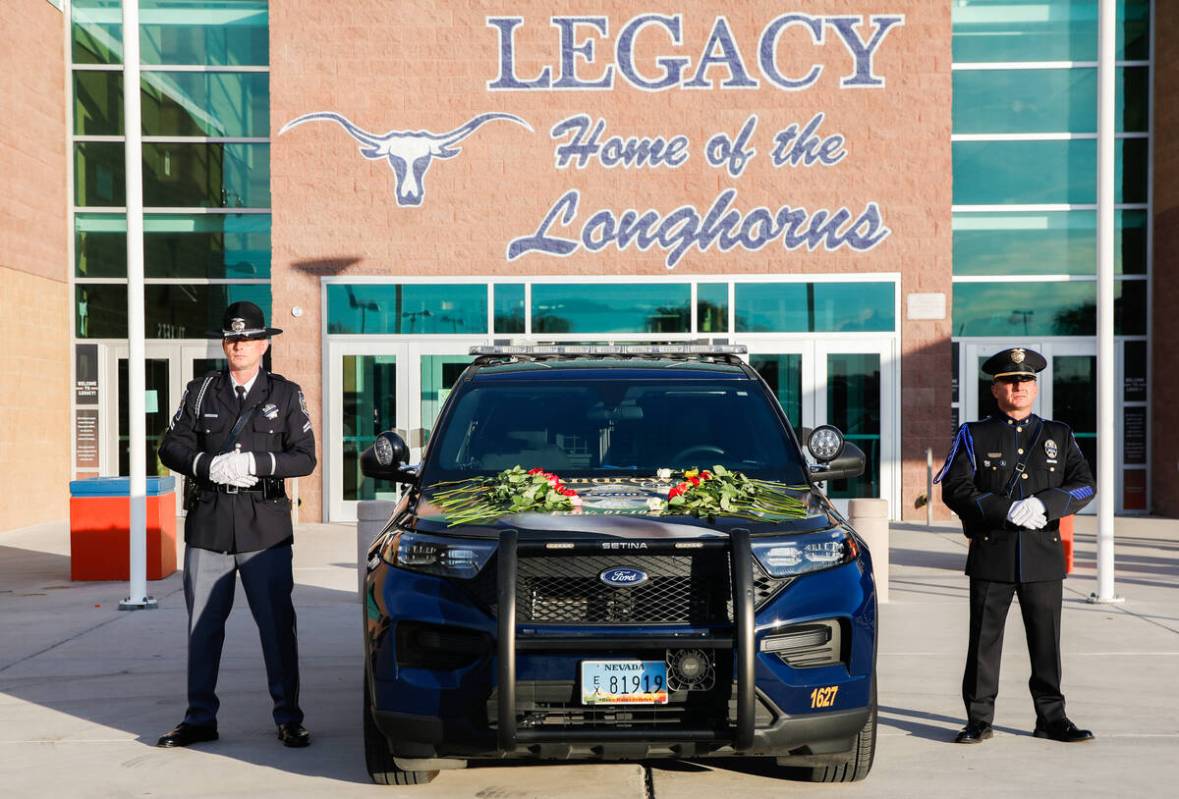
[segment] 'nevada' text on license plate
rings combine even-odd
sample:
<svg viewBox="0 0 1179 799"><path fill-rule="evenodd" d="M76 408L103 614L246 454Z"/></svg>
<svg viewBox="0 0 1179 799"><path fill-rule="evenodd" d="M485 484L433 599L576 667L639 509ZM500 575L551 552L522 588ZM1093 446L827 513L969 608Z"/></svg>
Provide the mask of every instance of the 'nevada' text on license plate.
<svg viewBox="0 0 1179 799"><path fill-rule="evenodd" d="M587 705L602 704L668 704L668 699L666 662L661 661L583 661L581 665L581 681L582 703Z"/></svg>

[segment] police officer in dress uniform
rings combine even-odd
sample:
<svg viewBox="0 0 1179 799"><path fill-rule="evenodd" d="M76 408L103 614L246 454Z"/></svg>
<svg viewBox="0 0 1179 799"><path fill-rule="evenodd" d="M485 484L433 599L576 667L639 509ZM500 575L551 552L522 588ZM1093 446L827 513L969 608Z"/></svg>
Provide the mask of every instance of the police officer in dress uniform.
<svg viewBox="0 0 1179 799"><path fill-rule="evenodd" d="M215 692L226 622L234 601L236 575L240 578L259 631L279 738L286 746L303 747L311 742L298 701L299 685L295 612L291 598L293 586L291 501L285 495L284 478L310 475L316 464L312 427L300 386L259 368L272 336L283 331L266 327L261 309L251 302L236 302L225 311L221 335L229 368L190 382L158 453L165 466L186 476L184 588L188 614L188 706L184 721L157 741L164 748L218 739L216 716L220 704Z"/></svg>
<svg viewBox="0 0 1179 799"><path fill-rule="evenodd" d="M943 501L961 518L964 534L970 541L965 573L970 576L970 614L969 643L962 690L968 722L955 739L957 743L979 743L991 737L1005 622L1013 594L1018 596L1026 633L1032 672L1029 684L1036 712L1035 736L1065 742L1092 741L1091 731L1078 729L1067 717L1061 688L1060 628L1063 579L1067 573L1058 520L1083 508L1095 495L1095 480L1068 426L1030 413L1038 391L1037 374L1047 366L1043 356L1026 348L1012 348L996 354L984 363L981 370L993 377L992 390L1000 411L981 421L962 425L936 481L943 484Z"/></svg>

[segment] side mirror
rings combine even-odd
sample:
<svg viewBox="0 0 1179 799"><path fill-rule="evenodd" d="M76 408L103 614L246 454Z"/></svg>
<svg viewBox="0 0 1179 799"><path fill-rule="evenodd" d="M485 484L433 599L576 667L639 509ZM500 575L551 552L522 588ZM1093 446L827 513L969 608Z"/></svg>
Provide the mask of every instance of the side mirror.
<svg viewBox="0 0 1179 799"><path fill-rule="evenodd" d="M404 483L415 483L418 476L407 468L410 455L409 448L404 440L393 431L384 431L379 435L371 446L362 452L360 459L361 472L367 477Z"/></svg>

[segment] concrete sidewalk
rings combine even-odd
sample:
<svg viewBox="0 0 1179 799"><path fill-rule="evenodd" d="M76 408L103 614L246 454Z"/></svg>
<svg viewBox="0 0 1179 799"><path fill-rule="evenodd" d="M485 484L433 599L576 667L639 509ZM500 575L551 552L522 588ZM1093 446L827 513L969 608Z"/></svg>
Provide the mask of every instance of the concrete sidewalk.
<svg viewBox="0 0 1179 799"><path fill-rule="evenodd" d="M370 785L364 766L360 734L360 611L355 601L355 538L352 526L302 525L296 534L296 603L299 615L304 708L315 743L307 750L287 750L275 740L257 634L241 593L229 624L219 691L221 741L187 750L158 750L153 741L181 718L184 708L184 607L179 575L149 585L161 608L153 612L119 613L126 583L70 583L66 526L46 525L0 534L0 791L5 797L266 796L598 797L833 796L977 796L980 792L1046 796L1174 796L1170 764L1179 750L1179 609L1179 521L1119 518L1117 589L1125 604L1092 606L1084 600L1095 587L1093 519L1078 522L1078 572L1066 582L1063 624L1064 682L1071 718L1099 735L1094 744L1069 746L1030 737L1034 715L1027 691L1028 662L1017 609L1009 622L994 740L973 748L948 743L963 720L959 688L966 637L965 541L954 526L892 525L891 603L881 607L880 728L876 763L867 781L845 787L781 781L763 762L738 760L625 764L482 766L444 774L428 786L393 788Z"/></svg>

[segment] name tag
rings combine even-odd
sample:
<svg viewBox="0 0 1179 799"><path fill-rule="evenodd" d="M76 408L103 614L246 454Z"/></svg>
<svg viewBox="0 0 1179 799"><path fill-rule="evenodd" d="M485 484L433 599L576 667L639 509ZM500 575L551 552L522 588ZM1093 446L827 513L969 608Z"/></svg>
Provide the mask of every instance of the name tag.
<svg viewBox="0 0 1179 799"><path fill-rule="evenodd" d="M203 416L205 418L218 418L218 414L214 413L204 413Z"/></svg>

